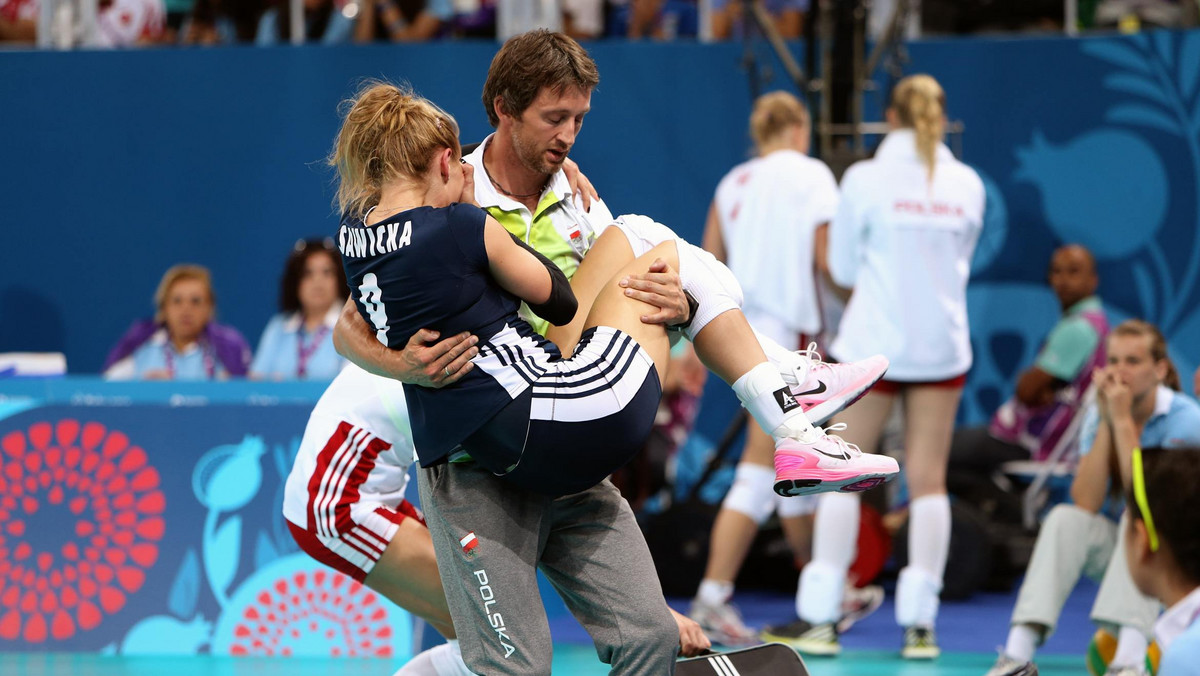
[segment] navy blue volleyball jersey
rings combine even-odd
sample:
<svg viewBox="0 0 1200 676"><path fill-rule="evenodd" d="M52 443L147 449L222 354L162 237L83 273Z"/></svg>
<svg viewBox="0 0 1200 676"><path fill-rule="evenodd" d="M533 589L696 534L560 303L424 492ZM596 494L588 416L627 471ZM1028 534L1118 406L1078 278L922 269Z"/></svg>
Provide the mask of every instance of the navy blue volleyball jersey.
<svg viewBox="0 0 1200 676"><path fill-rule="evenodd" d="M434 329L444 338L465 331L478 336L480 353L472 360L476 367L457 383L440 389L404 385L417 453L423 467L439 461L530 385L533 379L545 371L544 364L559 358L557 347L539 335L518 315L521 300L499 286L491 275L484 240L485 211L471 205L455 204L445 208L423 207L405 211L368 228L360 221L342 223L337 237L353 301L382 344L400 351L420 328Z"/></svg>

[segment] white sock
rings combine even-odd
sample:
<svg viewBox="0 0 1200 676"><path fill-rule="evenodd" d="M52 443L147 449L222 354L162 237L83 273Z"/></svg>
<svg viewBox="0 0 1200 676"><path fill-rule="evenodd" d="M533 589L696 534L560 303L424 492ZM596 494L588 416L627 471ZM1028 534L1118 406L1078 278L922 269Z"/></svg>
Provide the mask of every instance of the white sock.
<svg viewBox="0 0 1200 676"><path fill-rule="evenodd" d="M815 431L776 368L769 363L763 361L733 383L732 388L739 400L765 432L773 437L811 438Z"/></svg>
<svg viewBox="0 0 1200 676"><path fill-rule="evenodd" d="M1004 655L1019 662L1030 662L1033 658L1039 638L1039 634L1032 626L1025 624L1013 624L1010 630L1004 650Z"/></svg>
<svg viewBox="0 0 1200 676"><path fill-rule="evenodd" d="M732 582L719 581L705 578L701 581L696 598L701 602L707 605L714 606L721 605L727 602L732 597L734 586Z"/></svg>
<svg viewBox="0 0 1200 676"><path fill-rule="evenodd" d="M797 599L797 613L799 617L813 624L835 621L839 618L847 571L854 558L859 530L860 505L859 496L845 493L826 493L819 496L814 525L813 558L802 570Z"/></svg>
<svg viewBox="0 0 1200 676"><path fill-rule="evenodd" d="M940 581L943 579L949 549L951 528L951 514L948 496L944 494L924 496L911 501L909 520L909 565L919 569L928 576Z"/></svg>
<svg viewBox="0 0 1200 676"><path fill-rule="evenodd" d="M897 585L895 603L896 622L903 627L916 626L933 627L938 613L944 571L948 555L950 532L950 507L948 497L944 494L922 496L910 502L909 531L909 564L901 571Z"/></svg>
<svg viewBox="0 0 1200 676"><path fill-rule="evenodd" d="M1115 653L1110 663L1109 667L1135 667L1143 671L1148 645L1146 636L1136 629L1126 626L1120 626Z"/></svg>

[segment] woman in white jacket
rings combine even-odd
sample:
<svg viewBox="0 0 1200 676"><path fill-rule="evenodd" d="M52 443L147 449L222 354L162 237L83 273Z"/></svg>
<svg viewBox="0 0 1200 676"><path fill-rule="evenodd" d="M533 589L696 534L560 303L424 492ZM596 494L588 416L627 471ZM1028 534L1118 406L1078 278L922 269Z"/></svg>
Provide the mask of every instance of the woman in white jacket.
<svg viewBox="0 0 1200 676"><path fill-rule="evenodd" d="M844 438L869 451L875 449L894 400L903 396L906 475L910 497L909 564L901 572L897 587L896 620L905 629L903 657L932 658L939 654L934 629L950 537L950 508L946 493L945 478L951 435L965 377L972 360L966 309L966 289L971 259L982 225L984 194L983 182L973 170L955 159L943 142L945 126L944 91L929 75L914 75L897 84L886 116L891 129L872 158L849 167L841 182L841 200L829 232L828 266L833 282L853 290L830 353L839 360L855 360L865 354L882 353L892 362L887 376L855 406L837 417L849 425ZM813 560L803 570L797 607L800 621L767 631L768 638L786 640L803 652L836 655L840 650L836 628L847 571L853 558L859 519L859 498L853 494L831 494L820 499L815 524Z"/></svg>

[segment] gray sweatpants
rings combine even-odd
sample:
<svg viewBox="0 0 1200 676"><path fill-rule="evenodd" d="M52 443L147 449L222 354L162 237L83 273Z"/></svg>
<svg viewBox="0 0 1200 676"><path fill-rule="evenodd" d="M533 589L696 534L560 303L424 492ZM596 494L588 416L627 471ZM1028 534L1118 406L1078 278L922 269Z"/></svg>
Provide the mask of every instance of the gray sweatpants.
<svg viewBox="0 0 1200 676"><path fill-rule="evenodd" d="M548 621L539 594L535 570L540 568L593 639L600 660L612 666L610 674L656 676L673 674L679 641L678 629L666 604L648 548L628 504L608 480L583 492L555 499L527 492L497 477L475 463L451 463L417 470L421 504L433 539L440 574L466 665L478 674L546 675L551 673L552 648Z"/></svg>
<svg viewBox="0 0 1200 676"><path fill-rule="evenodd" d="M1148 638L1153 638L1153 625L1161 608L1158 602L1141 594L1133 583L1126 561L1124 537L1126 515L1118 525L1105 517L1072 505L1063 504L1053 508L1042 525L1012 616L1012 624L1039 624L1047 627L1046 637L1053 633L1065 601L1082 574L1101 581L1091 613L1091 620L1110 629L1125 625L1138 630Z"/></svg>

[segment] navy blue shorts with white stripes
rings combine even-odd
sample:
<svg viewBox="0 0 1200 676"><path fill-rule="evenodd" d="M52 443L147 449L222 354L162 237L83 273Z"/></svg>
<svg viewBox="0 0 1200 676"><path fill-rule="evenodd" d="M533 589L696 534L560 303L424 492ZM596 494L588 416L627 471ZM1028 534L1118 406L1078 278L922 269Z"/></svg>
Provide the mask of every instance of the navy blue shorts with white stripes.
<svg viewBox="0 0 1200 676"><path fill-rule="evenodd" d="M659 375L651 357L626 333L607 327L596 327L585 331L572 357L548 364L549 370L461 445L472 457L493 472L531 491L556 496L579 492L593 486L628 461L643 447L652 429L662 393Z"/></svg>

